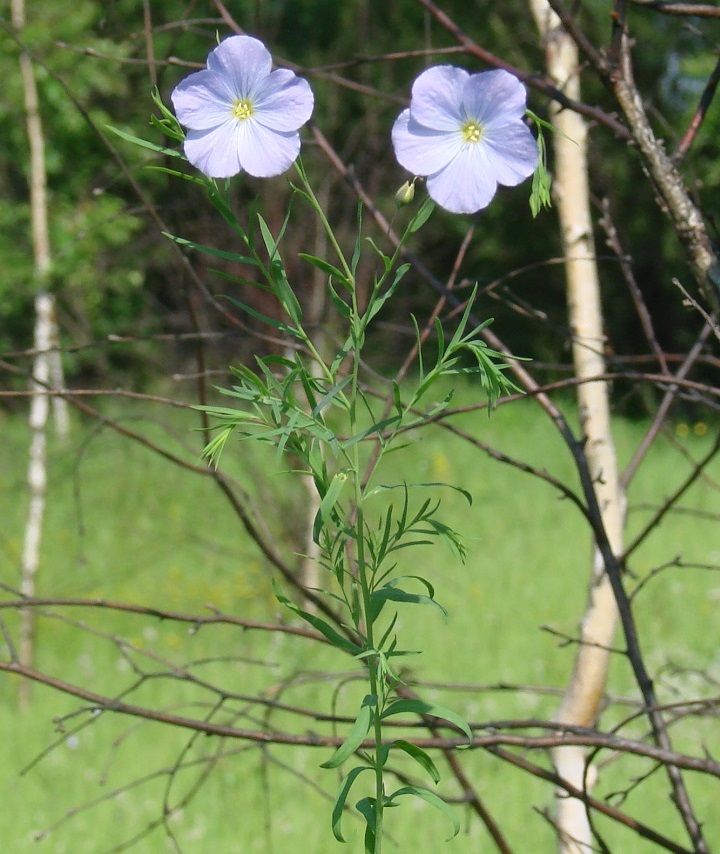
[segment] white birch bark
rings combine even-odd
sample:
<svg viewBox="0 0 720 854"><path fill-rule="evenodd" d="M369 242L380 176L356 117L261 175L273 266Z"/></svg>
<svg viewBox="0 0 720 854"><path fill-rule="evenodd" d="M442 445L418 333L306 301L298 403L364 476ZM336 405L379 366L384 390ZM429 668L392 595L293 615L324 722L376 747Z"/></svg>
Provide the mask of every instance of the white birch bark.
<svg viewBox="0 0 720 854"><path fill-rule="evenodd" d="M21 53L19 58L30 155L29 186L35 279L41 282L46 280L50 271L51 263L44 136L39 107L39 101L35 77L31 59L27 53ZM50 308L52 321L50 329L49 362L49 382L52 389L60 391L65 387L58 337L54 306ZM56 434L60 437L66 437L69 431L69 418L66 400L56 395L53 399L53 412ZM12 0L12 24L19 34L25 26L25 13L24 0Z"/></svg>
<svg viewBox="0 0 720 854"><path fill-rule="evenodd" d="M587 130L584 119L576 113L553 106L550 117L558 133L553 135L555 199L560 222L565 263L569 320L573 336L573 359L576 376L583 380L605 373L603 319L590 209L587 158ZM581 640L570 681L557 714L558 721L588 726L595 722L606 684L609 656L607 649L612 645L617 622L617 607L599 552L595 547L586 608L580 628ZM578 387L578 401L581 424L587 440L586 451L604 524L611 547L616 554L622 550L624 502L619 483L615 450L611 429L608 387L607 382L582 382ZM531 9L545 44L548 73L570 98L580 100L579 61L577 47L561 27L560 22L545 0L530 0ZM586 854L594 850L591 830L583 802L558 793L557 799L557 820L560 837L559 850L564 854ZM581 789L592 785L594 773L586 768L585 751L575 746L555 750L553 758L559 775Z"/></svg>
<svg viewBox="0 0 720 854"><path fill-rule="evenodd" d="M48 350L51 345L51 330L53 314L53 299L47 294L40 294L35 301L36 321L34 346L37 352L34 363L31 387L33 394L31 398L29 421L31 436L27 479L29 491L29 504L22 555L21 576L21 592L24 597L31 597L35 595L37 573L40 560L40 551L46 495L46 428L49 408L47 391L50 375ZM32 609L22 610L20 629L19 658L22 666L32 667L34 655L34 613ZM30 696L30 682L24 679L20 684L20 697L21 707L28 707Z"/></svg>
<svg viewBox="0 0 720 854"><path fill-rule="evenodd" d="M29 504L21 566L21 591L24 596L33 597L39 563L46 490L46 428L48 413L48 388L53 382L58 389L64 385L58 345L58 338L53 297L41 292L36 298L35 357L31 386L32 394L29 419L31 437L28 471ZM30 157L29 183L35 281L45 285L51 265L44 138L36 83L31 57L22 51L19 60L20 64ZM20 631L19 655L22 666L31 666L33 661L34 617L32 608L22 612ZM54 410L58 435L67 435L68 419L65 401L58 398ZM19 34L25 26L24 0L12 0L11 13L13 27ZM20 683L20 707L27 707L30 696L30 682L25 680Z"/></svg>

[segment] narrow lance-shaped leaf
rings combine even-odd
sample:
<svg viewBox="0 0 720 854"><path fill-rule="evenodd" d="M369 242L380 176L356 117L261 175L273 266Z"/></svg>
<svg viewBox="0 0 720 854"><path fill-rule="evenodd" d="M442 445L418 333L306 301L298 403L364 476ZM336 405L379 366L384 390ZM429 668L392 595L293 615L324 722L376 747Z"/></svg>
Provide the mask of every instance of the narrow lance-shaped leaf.
<svg viewBox="0 0 720 854"><path fill-rule="evenodd" d="M364 740L368 733L372 724L374 710L377 706L377 697L373 695L366 695L363 700L356 720L346 740L336 751L330 759L319 766L330 769L338 767L357 750Z"/></svg>
<svg viewBox="0 0 720 854"><path fill-rule="evenodd" d="M284 269L280 260L275 260L271 266L271 272L276 291L276 294L288 316L299 329L302 318L302 309L298 300L288 280ZM303 331L303 337L306 337Z"/></svg>
<svg viewBox="0 0 720 854"><path fill-rule="evenodd" d="M426 198L415 216L411 222L409 227L409 231L414 233L424 225L435 210L435 204L430 198Z"/></svg>
<svg viewBox="0 0 720 854"><path fill-rule="evenodd" d="M454 712L446 707L416 699L401 699L394 702L384 710L381 716L383 720L387 718L398 714L413 713L441 718L451 723L463 732L471 743L473 736L467 722Z"/></svg>
<svg viewBox="0 0 720 854"><path fill-rule="evenodd" d="M446 618L449 615L446 609L430 596L411 593L395 586L385 585L385 586L373 592L370 598L371 621L374 622L387 601L399 603L425 605L431 605L441 611Z"/></svg>
<svg viewBox="0 0 720 854"><path fill-rule="evenodd" d="M289 600L281 591L277 582L273 579L273 587L275 595L279 602L302 618L325 637L333 646L344 650L352 655L356 655L362 652L360 647L342 635L325 621L317 616L302 609L297 605Z"/></svg>
<svg viewBox="0 0 720 854"><path fill-rule="evenodd" d="M362 252L362 201L358 201L357 222L357 234L356 241L351 262L351 271L353 276L356 276L358 266Z"/></svg>
<svg viewBox="0 0 720 854"><path fill-rule="evenodd" d="M136 145L164 155L180 158L184 158L183 152L178 150L169 148L155 144L109 125L105 125L107 129L121 138Z"/></svg>
<svg viewBox="0 0 720 854"><path fill-rule="evenodd" d="M347 376L325 393L325 394L316 404L313 408L312 415L316 418L328 404L333 403L338 396L352 380L352 376Z"/></svg>
<svg viewBox="0 0 720 854"><path fill-rule="evenodd" d="M435 793L426 789L415 786L404 786L391 794L386 802L386 806L392 806L394 801L398 798L407 795L418 797L432 805L447 816L453 824L453 833L446 842L455 837L459 833L460 827L457 817L451 810L447 804Z"/></svg>
<svg viewBox="0 0 720 854"><path fill-rule="evenodd" d="M411 265L408 263L400 266L396 272L395 278L392 283L382 295L375 298L368 309L367 315L365 322L367 323L374 318L381 309L386 301L393 296L401 280L409 269Z"/></svg>
<svg viewBox="0 0 720 854"><path fill-rule="evenodd" d="M396 424L399 420L399 416L391 416L359 432L342 443L343 448L348 449L357 443L374 434L380 434L386 428L393 424Z"/></svg>
<svg viewBox="0 0 720 854"><path fill-rule="evenodd" d="M203 244L199 244L191 240L180 237L167 232L162 232L164 236L181 246L186 246L205 254L225 260L228 260L247 265L257 266L257 261L251 257L242 255L238 253L214 248Z"/></svg>
<svg viewBox="0 0 720 854"><path fill-rule="evenodd" d="M383 766L386 764L390 751L396 749L404 752L415 760L427 773L436 784L440 781L440 774L436 766L429 755L421 748L403 739L399 739L394 741L384 744L381 751L381 762Z"/></svg>
<svg viewBox="0 0 720 854"><path fill-rule="evenodd" d="M340 316L346 320L350 318L352 311L352 306L348 303L338 294L333 285L332 280L328 281L328 293L335 309Z"/></svg>
<svg viewBox="0 0 720 854"><path fill-rule="evenodd" d="M332 831L335 838L342 843L346 842L342 834L342 818L347 798L354 782L362 772L373 770L365 766L359 766L352 769L344 779L335 800L332 812Z"/></svg>
<svg viewBox="0 0 720 854"><path fill-rule="evenodd" d="M270 261L274 260L277 250L278 242L273 236L264 218L258 213L256 217L260 230Z"/></svg>
<svg viewBox="0 0 720 854"><path fill-rule="evenodd" d="M298 257L302 258L310 263L344 286L347 290L351 290L351 284L344 273L338 268L329 262L315 256L305 253L298 253Z"/></svg>
<svg viewBox="0 0 720 854"><path fill-rule="evenodd" d="M254 309L248 305L232 298L227 297L229 301L251 316L274 328L287 334L295 338L304 339L304 333L284 323L278 321Z"/></svg>
<svg viewBox="0 0 720 854"><path fill-rule="evenodd" d="M322 500L313 524L313 540L318 544L320 532L325 525L339 499L340 495L348 480L348 473L344 471L340 471L334 475Z"/></svg>
<svg viewBox="0 0 720 854"><path fill-rule="evenodd" d="M375 798L369 797L365 797L356 803L356 809L364 816L366 823L366 829L364 837L364 850L365 854L374 854L376 837L375 830L375 806L376 802Z"/></svg>

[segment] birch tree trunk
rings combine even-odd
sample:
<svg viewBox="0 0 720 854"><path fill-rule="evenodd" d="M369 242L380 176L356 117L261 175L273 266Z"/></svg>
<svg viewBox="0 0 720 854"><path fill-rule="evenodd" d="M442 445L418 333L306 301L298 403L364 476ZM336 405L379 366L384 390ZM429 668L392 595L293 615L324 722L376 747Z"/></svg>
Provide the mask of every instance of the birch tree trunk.
<svg viewBox="0 0 720 854"><path fill-rule="evenodd" d="M587 131L584 119L576 113L554 107L550 117L558 133L553 134L555 197L560 222L565 264L569 321L573 336L572 349L576 376L584 381L577 387L580 419L587 442L586 451L604 524L611 547L617 555L622 549L624 502L618 477L617 464L611 426L607 383L586 381L605 372L603 319L590 209L587 160ZM595 722L606 683L609 660L607 649L612 645L617 622L617 607L599 552L595 547L586 608L580 628L581 639L571 678L557 715L560 722L589 726ZM548 73L570 98L580 100L578 48L561 27L560 22L545 0L530 0L530 6L545 46ZM580 800L557 795L557 823L560 837L559 850L564 854L584 854L595 850L585 807ZM553 757L558 774L581 789L591 786L594 775L586 766L585 751L577 747L564 747L555 751Z"/></svg>
<svg viewBox="0 0 720 854"><path fill-rule="evenodd" d="M32 392L29 420L31 435L28 470L29 506L22 557L21 576L21 591L24 596L33 596L39 561L46 488L46 428L48 413L48 386L60 389L64 386L58 343L58 336L53 297L42 291L35 300L36 320L34 347L36 351L31 388ZM30 157L29 182L33 251L34 279L41 287L45 287L51 265L44 138L37 89L31 58L26 52L20 52L20 64ZM19 648L20 664L31 667L33 661L34 617L32 609L22 611ZM65 401L55 397L54 410L58 435L66 435L69 426ZM24 0L12 0L11 13L13 28L20 34L25 24ZM20 683L20 706L26 709L30 699L30 682L25 680Z"/></svg>
<svg viewBox="0 0 720 854"><path fill-rule="evenodd" d="M53 300L48 294L40 294L35 301L36 321L34 346L37 352L34 363L31 387L33 394L31 399L29 422L31 437L27 478L30 498L22 555L21 578L21 592L24 597L32 597L35 593L46 496L46 473L47 453L46 428L49 408L47 391L50 377L48 350L51 344L51 329L53 313ZM31 668L34 656L34 610L30 608L21 612L19 655L21 665ZM31 682L23 679L20 683L20 704L22 709L29 707Z"/></svg>

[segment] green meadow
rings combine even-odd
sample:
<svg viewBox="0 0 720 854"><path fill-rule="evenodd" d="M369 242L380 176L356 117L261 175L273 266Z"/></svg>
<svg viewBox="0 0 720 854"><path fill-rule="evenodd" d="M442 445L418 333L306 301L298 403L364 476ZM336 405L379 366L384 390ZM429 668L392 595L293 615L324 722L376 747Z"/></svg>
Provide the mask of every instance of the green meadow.
<svg viewBox="0 0 720 854"><path fill-rule="evenodd" d="M349 843L344 849L332 838L329 815L339 776L318 766L329 756L327 748L258 747L107 712L96 714L91 703L36 684L28 713L18 712L17 679L4 673L0 681L0 726L5 736L0 773L2 851L86 854L123 850L133 839L138 852L361 852L362 824L349 812L343 823ZM495 460L437 427L413 434L408 450L389 458L388 480L446 481L472 493L472 507L450 489L443 493L446 518L461 532L469 554L465 565L442 543L414 551L405 570L428 576L450 618L432 609L403 608L398 622L401 646L423 652L406 660L405 679L419 683L418 690L474 722L551 717L572 665L574 647L562 639L574 636L583 607L591 550L581 513L549 485ZM211 478L182 470L136 442L78 415L67 444L50 439L48 496L38 596L106 599L198 614L220 611L253 620L292 621L273 596L271 570ZM352 714L364 692L359 665L328 648L297 637L213 625L194 630L180 623L102 609L46 607L37 616L37 668L58 679L151 708L247 728L328 732L318 723L237 699L257 695L288 705ZM645 657L664 703L715 695L720 678L717 611L720 591L718 571L675 567L656 573L637 596L635 606ZM552 787L480 749L460 755L469 775L516 852L553 852ZM720 463L715 462L630 559L628 584L631 589L655 569L679 557L685 564L720 565ZM489 419L482 411L454 421L488 444L576 485L572 462L549 421L530 400L499 408ZM303 495L295 481L277 470L273 455L232 442L222 462L254 499L275 541L289 559L301 540ZM630 487L628 537L643 529L656 507L687 477L690 456L697 458L711 446L712 425L676 422L653 449ZM599 753L600 778L595 793L685 845L682 829L668 798L666 778L646 759ZM3 415L0 555L3 584L17 587L26 507L27 426L19 415ZM470 852L495 850L486 832L465 805L456 806L462 829L451 843L448 820L424 803L410 801L387 816L388 850ZM200 462L196 413L147 403L115 404L110 411L124 425L193 463ZM612 666L604 727L632 716L639 695L627 661L618 653ZM686 775L710 844L720 850L720 784L714 778ZM678 750L720 752L720 727L713 716L676 722L671 730ZM660 849L602 818L597 826L611 852L648 852ZM618 418L615 424L620 460L627 463L648 425ZM213 711L217 696L183 679L183 668L236 696ZM461 794L440 758L441 792L451 799ZM638 738L647 732L641 718L621 730ZM537 750L522 756L550 768L548 755ZM12 633L18 614L2 612Z"/></svg>

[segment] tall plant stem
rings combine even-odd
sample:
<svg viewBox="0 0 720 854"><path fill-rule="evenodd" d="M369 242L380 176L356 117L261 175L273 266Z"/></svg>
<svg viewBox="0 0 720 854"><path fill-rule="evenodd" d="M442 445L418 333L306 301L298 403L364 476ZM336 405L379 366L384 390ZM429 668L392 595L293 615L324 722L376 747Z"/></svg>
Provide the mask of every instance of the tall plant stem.
<svg viewBox="0 0 720 854"><path fill-rule="evenodd" d="M373 716L375 788L374 831L374 854L381 854L384 802L383 765L381 760L382 734L380 682L378 676L378 657L375 651L374 630L371 606L371 586L365 554L364 527L364 491L361 473L360 443L355 441L352 452L354 483L357 577L360 585L365 629L366 652L370 653L367 662L371 694L376 698ZM359 372L360 364L358 343L359 339L358 333L361 322L357 297L357 290L353 281L352 294L352 318L355 340L353 349L352 376L349 414L351 435L355 435L357 430L357 404L359 389Z"/></svg>

